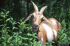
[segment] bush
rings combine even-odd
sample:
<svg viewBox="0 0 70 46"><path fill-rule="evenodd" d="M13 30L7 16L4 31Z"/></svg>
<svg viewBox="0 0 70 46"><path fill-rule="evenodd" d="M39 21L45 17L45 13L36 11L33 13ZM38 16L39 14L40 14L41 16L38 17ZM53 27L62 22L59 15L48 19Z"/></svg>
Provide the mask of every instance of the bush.
<svg viewBox="0 0 70 46"><path fill-rule="evenodd" d="M32 30L32 26L28 24L23 24L23 21L21 25L18 25L18 27L16 27L17 23L20 23L15 21L14 21L12 17L8 18L6 17L10 15L6 15L10 12L8 10L6 13L2 12L0 13L0 17L3 19L0 19L1 23L2 22L0 26L1 27L0 32L0 46L37 46L39 44L40 45L38 41L38 44L36 40L37 36L36 37L37 33L34 33ZM6 20L6 18L7 18L7 19ZM3 22L3 20L4 20L4 21Z"/></svg>
<svg viewBox="0 0 70 46"><path fill-rule="evenodd" d="M36 41L37 40L37 33L36 33L32 31L32 25L29 24L24 24L24 22L23 21L21 25L17 25L19 23L20 24L21 23L14 20L13 17L8 17L9 15L8 15L9 11L4 10L4 12L2 12L0 13L0 21L1 21L1 24L0 27L1 29L0 29L0 46L42 46L42 42L39 41L39 42ZM70 33L69 29L66 29L66 22L65 22L65 19L62 20L61 24L62 24L62 28L61 29L59 29L60 32L59 32L59 35L58 38L60 38L60 40L59 41L58 40L56 44L70 44L70 34L69 33ZM49 46L52 46L52 43L54 43L55 44L55 42L51 41L48 43L48 42L45 43ZM16 25L17 25L17 26Z"/></svg>

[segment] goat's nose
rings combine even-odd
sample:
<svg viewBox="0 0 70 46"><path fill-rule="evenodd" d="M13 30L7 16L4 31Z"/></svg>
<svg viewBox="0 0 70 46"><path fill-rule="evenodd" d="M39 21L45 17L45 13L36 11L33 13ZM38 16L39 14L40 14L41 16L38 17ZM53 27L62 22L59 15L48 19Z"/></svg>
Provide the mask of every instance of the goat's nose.
<svg viewBox="0 0 70 46"><path fill-rule="evenodd" d="M38 27L38 25L35 25L35 27Z"/></svg>
<svg viewBox="0 0 70 46"><path fill-rule="evenodd" d="M33 25L34 28L38 27L38 25L34 24Z"/></svg>
<svg viewBox="0 0 70 46"><path fill-rule="evenodd" d="M38 27L38 25L34 24L34 27Z"/></svg>

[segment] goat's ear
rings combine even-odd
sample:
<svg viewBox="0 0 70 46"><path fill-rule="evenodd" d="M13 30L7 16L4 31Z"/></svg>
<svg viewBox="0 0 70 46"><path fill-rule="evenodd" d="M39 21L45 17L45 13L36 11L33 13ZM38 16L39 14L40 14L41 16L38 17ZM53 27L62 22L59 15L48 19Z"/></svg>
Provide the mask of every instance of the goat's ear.
<svg viewBox="0 0 70 46"><path fill-rule="evenodd" d="M33 5L36 12L38 11L38 8L33 1L31 1Z"/></svg>
<svg viewBox="0 0 70 46"><path fill-rule="evenodd" d="M45 8L47 8L47 6L45 6L41 8L40 13L42 14Z"/></svg>
<svg viewBox="0 0 70 46"><path fill-rule="evenodd" d="M31 14L22 22L26 23L25 22L30 19L33 14Z"/></svg>

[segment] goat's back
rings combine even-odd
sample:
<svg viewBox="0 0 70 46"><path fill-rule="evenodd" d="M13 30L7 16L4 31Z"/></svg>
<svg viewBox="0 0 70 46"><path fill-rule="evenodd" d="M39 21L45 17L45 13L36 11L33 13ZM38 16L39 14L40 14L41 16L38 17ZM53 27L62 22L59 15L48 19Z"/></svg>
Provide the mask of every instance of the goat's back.
<svg viewBox="0 0 70 46"><path fill-rule="evenodd" d="M47 20L51 21L51 22L53 26L53 28L57 29L58 30L60 26L61 28L61 24L54 18L50 18Z"/></svg>

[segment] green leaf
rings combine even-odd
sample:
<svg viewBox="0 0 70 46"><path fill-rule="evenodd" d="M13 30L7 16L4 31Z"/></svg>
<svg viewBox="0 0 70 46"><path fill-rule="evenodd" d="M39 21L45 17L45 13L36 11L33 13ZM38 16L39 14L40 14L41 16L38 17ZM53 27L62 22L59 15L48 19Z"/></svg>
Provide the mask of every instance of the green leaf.
<svg viewBox="0 0 70 46"><path fill-rule="evenodd" d="M33 38L29 38L30 42Z"/></svg>
<svg viewBox="0 0 70 46"><path fill-rule="evenodd" d="M4 38L3 36L2 39L6 40L5 36Z"/></svg>
<svg viewBox="0 0 70 46"><path fill-rule="evenodd" d="M5 18L5 15L1 15L1 17Z"/></svg>
<svg viewBox="0 0 70 46"><path fill-rule="evenodd" d="M4 14L4 12L1 12L1 14Z"/></svg>
<svg viewBox="0 0 70 46"><path fill-rule="evenodd" d="M3 24L1 25L0 26L5 26Z"/></svg>
<svg viewBox="0 0 70 46"><path fill-rule="evenodd" d="M17 24L16 21L13 21L12 24L13 25Z"/></svg>
<svg viewBox="0 0 70 46"><path fill-rule="evenodd" d="M28 33L27 34L28 36L32 36L32 34Z"/></svg>
<svg viewBox="0 0 70 46"><path fill-rule="evenodd" d="M6 22L10 20L10 18L9 18L5 20L7 21Z"/></svg>
<svg viewBox="0 0 70 46"><path fill-rule="evenodd" d="M9 28L11 27L6 27Z"/></svg>
<svg viewBox="0 0 70 46"><path fill-rule="evenodd" d="M13 27L13 31L15 28L16 27Z"/></svg>
<svg viewBox="0 0 70 46"><path fill-rule="evenodd" d="M10 36L12 37L9 37L8 41L9 41L14 37Z"/></svg>
<svg viewBox="0 0 70 46"><path fill-rule="evenodd" d="M24 37L21 39L27 40L29 38Z"/></svg>
<svg viewBox="0 0 70 46"><path fill-rule="evenodd" d="M5 13L8 14L10 12L8 11Z"/></svg>

